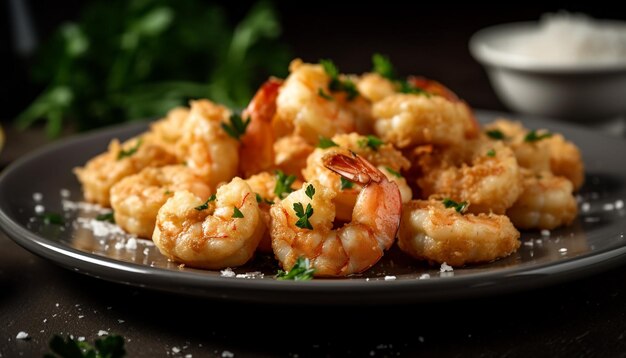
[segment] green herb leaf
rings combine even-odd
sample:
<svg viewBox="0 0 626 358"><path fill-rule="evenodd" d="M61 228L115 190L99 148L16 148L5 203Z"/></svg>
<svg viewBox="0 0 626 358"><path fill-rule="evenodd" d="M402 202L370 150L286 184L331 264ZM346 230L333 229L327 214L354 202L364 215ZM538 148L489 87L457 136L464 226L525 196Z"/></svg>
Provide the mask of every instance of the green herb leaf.
<svg viewBox="0 0 626 358"><path fill-rule="evenodd" d="M423 95L429 97L431 96L431 93L420 88L414 86L408 82L406 81L400 81L400 91L401 93L412 94L416 94Z"/></svg>
<svg viewBox="0 0 626 358"><path fill-rule="evenodd" d="M63 358L121 358L125 356L126 352L124 346L124 338L118 335L109 335L104 338L95 340L95 347L86 342L79 342L70 337L64 338L58 335L54 335L48 345L54 354L47 354L44 356L54 358L58 357Z"/></svg>
<svg viewBox="0 0 626 358"><path fill-rule="evenodd" d="M354 184L354 183L348 180L343 177L340 177L340 189L343 190L349 189L353 188Z"/></svg>
<svg viewBox="0 0 626 358"><path fill-rule="evenodd" d="M465 201L461 202L457 202L449 198L445 198L442 202L446 208L454 208L458 213L462 213L467 209L468 205L469 204Z"/></svg>
<svg viewBox="0 0 626 358"><path fill-rule="evenodd" d="M100 214L96 216L96 220L101 221L106 221L111 223L115 223L114 214L113 212L108 212L110 213L106 213Z"/></svg>
<svg viewBox="0 0 626 358"><path fill-rule="evenodd" d="M549 138L553 135L551 134L553 133L547 132L540 134L535 130L532 130L525 136L524 141L527 142L536 142L543 139Z"/></svg>
<svg viewBox="0 0 626 358"><path fill-rule="evenodd" d="M384 168L391 174L396 177L401 178L402 178L402 174L397 171L396 171L391 168L387 166Z"/></svg>
<svg viewBox="0 0 626 358"><path fill-rule="evenodd" d="M339 75L339 71L337 67L333 62L332 60L328 59L321 59L320 62L324 70L328 76L332 79L336 79Z"/></svg>
<svg viewBox="0 0 626 358"><path fill-rule="evenodd" d="M234 207L234 209L233 213L232 218L244 218L244 216L242 212L236 207Z"/></svg>
<svg viewBox="0 0 626 358"><path fill-rule="evenodd" d="M263 198L260 194L256 193L255 194L257 203L262 204L260 203L265 203L269 205L273 205L274 203L273 201Z"/></svg>
<svg viewBox="0 0 626 358"><path fill-rule="evenodd" d="M334 101L334 97L333 97L329 94L324 91L323 88L318 88L318 95L323 98L330 101Z"/></svg>
<svg viewBox="0 0 626 358"><path fill-rule="evenodd" d="M499 130L495 129L493 130L489 130L485 132L490 138L497 140L501 140L505 139L505 136L503 132Z"/></svg>
<svg viewBox="0 0 626 358"><path fill-rule="evenodd" d="M309 258L299 257L293 267L287 272L282 270L278 270L276 277L279 280L293 280L297 281L312 280L315 270L316 269L312 267Z"/></svg>
<svg viewBox="0 0 626 358"><path fill-rule="evenodd" d="M379 138L373 135L367 135L366 138L361 139L357 142L359 146L363 148L368 147L376 151L384 142Z"/></svg>
<svg viewBox="0 0 626 358"><path fill-rule="evenodd" d="M164 195L172 195L173 193L173 192L167 189L164 191Z"/></svg>
<svg viewBox="0 0 626 358"><path fill-rule="evenodd" d="M45 213L42 215L44 223L47 225L53 224L56 225L63 225L65 222L63 216L57 213L53 213L49 212L50 213Z"/></svg>
<svg viewBox="0 0 626 358"><path fill-rule="evenodd" d="M136 153L141 145L142 143L143 138L139 138L133 147L127 150L122 149L119 153L116 160L120 160L124 158L129 157Z"/></svg>
<svg viewBox="0 0 626 358"><path fill-rule="evenodd" d="M315 187L311 184L309 184L305 190L305 194L311 199L313 199L313 195L315 194Z"/></svg>
<svg viewBox="0 0 626 358"><path fill-rule="evenodd" d="M333 141L329 138L322 136L321 137L320 135L319 140L317 147L323 149L327 149L327 148L339 146L338 144Z"/></svg>
<svg viewBox="0 0 626 358"><path fill-rule="evenodd" d="M495 149L489 149L491 150L487 151L487 156L491 157L495 157L496 153Z"/></svg>
<svg viewBox="0 0 626 358"><path fill-rule="evenodd" d="M378 53L375 53L372 57L372 61L373 67L372 71L392 81L396 80L396 76L394 67L388 57Z"/></svg>
<svg viewBox="0 0 626 358"><path fill-rule="evenodd" d="M230 117L230 124L224 122L220 124L224 130L228 135L237 140L240 140L240 137L245 134L246 129L250 122L250 118L243 120L241 116L237 113L233 113Z"/></svg>
<svg viewBox="0 0 626 358"><path fill-rule="evenodd" d="M307 220L313 215L314 210L310 204L307 204L306 210L301 203L294 203L293 208L296 213L298 220L295 224L298 228L313 230L311 223Z"/></svg>
<svg viewBox="0 0 626 358"><path fill-rule="evenodd" d="M285 197L290 193L293 192L292 185L296 179L295 175L287 175L278 169L275 173L277 178L276 184L275 185L274 192L277 196L277 197L281 199Z"/></svg>
<svg viewBox="0 0 626 358"><path fill-rule="evenodd" d="M208 208L210 202L212 202L216 200L216 195L214 194L207 199L205 203L201 205L194 208L195 210L200 211L204 210Z"/></svg>
<svg viewBox="0 0 626 358"><path fill-rule="evenodd" d="M330 92L337 92L342 91L346 93L348 101L350 101L357 97L359 93L355 84L351 80L347 79L341 80L339 77L339 71L336 65L332 61L327 59L319 60L326 73L330 78L329 87Z"/></svg>

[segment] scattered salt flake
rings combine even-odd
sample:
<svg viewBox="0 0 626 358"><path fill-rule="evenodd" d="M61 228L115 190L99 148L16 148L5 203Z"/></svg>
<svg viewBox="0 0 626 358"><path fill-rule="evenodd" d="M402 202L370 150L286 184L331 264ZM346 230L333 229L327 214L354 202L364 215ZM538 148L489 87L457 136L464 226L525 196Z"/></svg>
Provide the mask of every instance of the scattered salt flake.
<svg viewBox="0 0 626 358"><path fill-rule="evenodd" d="M611 211L615 209L615 205L612 203L605 203L603 206L603 210L607 211Z"/></svg>
<svg viewBox="0 0 626 358"><path fill-rule="evenodd" d="M97 334L99 336L104 336L109 334L110 333L104 330L99 330Z"/></svg>
<svg viewBox="0 0 626 358"><path fill-rule="evenodd" d="M37 202L43 201L42 200L43 198L43 194L39 192L35 192L34 194L33 192L33 200Z"/></svg>
<svg viewBox="0 0 626 358"><path fill-rule="evenodd" d="M45 211L45 207L42 205L39 204L34 207L34 210L37 215L38 214L43 214Z"/></svg>
<svg viewBox="0 0 626 358"><path fill-rule="evenodd" d="M29 338L29 337L28 333L24 332L25 331L21 331L16 335L16 339L23 340L25 340Z"/></svg>
<svg viewBox="0 0 626 358"><path fill-rule="evenodd" d="M599 217L585 217L584 220L586 222L593 223L601 221Z"/></svg>
<svg viewBox="0 0 626 358"><path fill-rule="evenodd" d="M371 278L366 278L365 280L366 282L371 280L369 279Z"/></svg>
<svg viewBox="0 0 626 358"><path fill-rule="evenodd" d="M116 250L119 250L123 248L124 247L124 243L122 242L116 242L114 246Z"/></svg>
<svg viewBox="0 0 626 358"><path fill-rule="evenodd" d="M453 267L449 265L445 262L441 264L440 268L440 272L449 272L453 271Z"/></svg>
<svg viewBox="0 0 626 358"><path fill-rule="evenodd" d="M145 247L147 248L144 248L143 253L145 256L149 255L149 248Z"/></svg>
<svg viewBox="0 0 626 358"><path fill-rule="evenodd" d="M180 348L176 347L172 347L172 349L171 349L174 354L175 352L175 354L180 352L181 350Z"/></svg>
<svg viewBox="0 0 626 358"><path fill-rule="evenodd" d="M179 269L183 269L185 266L185 264L183 263L181 264L179 264L178 267Z"/></svg>
<svg viewBox="0 0 626 358"><path fill-rule="evenodd" d="M136 250L137 246L137 241L135 238L131 238L126 242L125 247L128 250Z"/></svg>
<svg viewBox="0 0 626 358"><path fill-rule="evenodd" d="M120 227L115 224L106 221L102 221L92 218L78 218L76 221L77 225L92 232L94 236L101 237L107 237L115 235L123 237L126 237L127 235Z"/></svg>
<svg viewBox="0 0 626 358"><path fill-rule="evenodd" d="M188 358L192 358L192 354L187 354L183 357Z"/></svg>
<svg viewBox="0 0 626 358"><path fill-rule="evenodd" d="M255 271L253 272L249 272L242 274L238 274L234 277L239 278L250 279L263 278L264 276L264 274L259 271Z"/></svg>
<svg viewBox="0 0 626 358"><path fill-rule="evenodd" d="M81 319L85 316L83 315L79 315L78 318Z"/></svg>
<svg viewBox="0 0 626 358"><path fill-rule="evenodd" d="M532 247L534 246L534 241L530 240L531 241L524 241L524 243L523 243L525 246Z"/></svg>
<svg viewBox="0 0 626 358"><path fill-rule="evenodd" d="M81 336L76 339L80 342L81 342L85 341L85 337L83 336Z"/></svg>
<svg viewBox="0 0 626 358"><path fill-rule="evenodd" d="M568 249L567 251L567 248L561 248L557 251L559 251L559 253L563 254L567 253Z"/></svg>
<svg viewBox="0 0 626 358"><path fill-rule="evenodd" d="M583 202L581 206L581 211L584 212L589 212L591 207L590 203L587 202Z"/></svg>
<svg viewBox="0 0 626 358"><path fill-rule="evenodd" d="M370 351L369 355L372 356L376 355L375 354L375 351L371 350L373 351Z"/></svg>
<svg viewBox="0 0 626 358"><path fill-rule="evenodd" d="M421 343L425 342L424 341L424 337L422 336L418 336L418 341Z"/></svg>
<svg viewBox="0 0 626 358"><path fill-rule="evenodd" d="M226 268L226 269L220 271L220 276L223 277L235 277L236 275L234 271L230 268Z"/></svg>
<svg viewBox="0 0 626 358"><path fill-rule="evenodd" d="M118 323L122 324L123 322L124 324L125 320L119 319L118 318Z"/></svg>
<svg viewBox="0 0 626 358"><path fill-rule="evenodd" d="M615 204L615 209L619 210L623 208L624 208L624 204L623 200L616 200L614 206Z"/></svg>
<svg viewBox="0 0 626 358"><path fill-rule="evenodd" d="M389 276L385 276L384 279L385 281L392 280L396 280L396 276L392 276L393 275Z"/></svg>
<svg viewBox="0 0 626 358"><path fill-rule="evenodd" d="M47 318L43 320L43 323L46 323L47 322Z"/></svg>
<svg viewBox="0 0 626 358"><path fill-rule="evenodd" d="M430 275L427 273L423 273L425 274L420 275L419 279L421 280L424 279L430 279Z"/></svg>
<svg viewBox="0 0 626 358"><path fill-rule="evenodd" d="M540 231L541 235L544 237L549 237L551 234L550 230L549 230L544 229Z"/></svg>
<svg viewBox="0 0 626 358"><path fill-rule="evenodd" d="M226 350L222 352L221 357L224 358L233 358L235 356L234 353L233 353L229 351Z"/></svg>

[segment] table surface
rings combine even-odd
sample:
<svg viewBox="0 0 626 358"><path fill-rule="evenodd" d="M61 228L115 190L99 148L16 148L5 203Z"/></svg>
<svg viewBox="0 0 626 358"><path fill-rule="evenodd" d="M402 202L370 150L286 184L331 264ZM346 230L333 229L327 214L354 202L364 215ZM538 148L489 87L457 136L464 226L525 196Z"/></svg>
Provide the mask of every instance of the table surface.
<svg viewBox="0 0 626 358"><path fill-rule="evenodd" d="M626 266L576 281L526 292L476 299L397 306L359 307L328 307L245 304L177 296L103 281L66 270L21 248L0 231L0 357L38 357L47 352L50 339L54 334L71 335L93 342L102 330L125 337L128 357L228 357L365 356L386 357L426 355L447 356L626 356ZM16 133L8 128L9 143L3 154L0 168L23 153L41 144L44 139L39 133ZM28 332L29 340L16 340L19 331Z"/></svg>

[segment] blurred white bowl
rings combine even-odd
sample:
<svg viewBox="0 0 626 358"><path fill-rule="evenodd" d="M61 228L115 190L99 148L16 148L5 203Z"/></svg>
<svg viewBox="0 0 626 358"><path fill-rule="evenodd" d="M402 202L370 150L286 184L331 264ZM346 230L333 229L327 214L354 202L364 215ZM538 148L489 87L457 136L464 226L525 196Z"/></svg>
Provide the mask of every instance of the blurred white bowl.
<svg viewBox="0 0 626 358"><path fill-rule="evenodd" d="M577 63L558 64L536 61L528 57L513 53L509 49L512 41L519 41L530 34L536 33L539 29L539 22L521 22L494 26L479 31L470 38L470 51L474 58L484 66L495 92L506 106L521 113L581 121L614 118L626 113L626 62L600 63ZM623 27L623 23L610 22Z"/></svg>

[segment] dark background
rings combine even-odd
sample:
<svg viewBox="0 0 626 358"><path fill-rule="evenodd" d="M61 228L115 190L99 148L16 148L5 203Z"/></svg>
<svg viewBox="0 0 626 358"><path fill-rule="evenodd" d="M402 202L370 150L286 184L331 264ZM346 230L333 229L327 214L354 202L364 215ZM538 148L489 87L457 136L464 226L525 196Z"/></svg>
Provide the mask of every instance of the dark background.
<svg viewBox="0 0 626 358"><path fill-rule="evenodd" d="M545 12L553 12L563 9L572 12L583 12L598 18L626 19L626 13L618 10L619 2L609 5L591 1L578 4L570 2L544 2L540 5L511 2L493 5L482 5L474 2L459 6L448 2L400 1L359 2L346 4L333 1L300 2L296 1L277 1L275 4L283 25L283 40L291 47L293 55L314 63L321 58L332 58L343 72L361 72L370 69L370 58L373 53L380 52L389 55L401 75L418 74L436 79L446 84L476 108L504 109L495 96L480 65L471 58L467 44L472 34L483 27L506 22L536 20ZM29 59L19 57L14 53L8 0L2 3L0 23L0 56L8 63L0 80L0 100L3 110L2 121L11 120L43 89L29 81ZM64 21L76 19L86 2L77 0L57 1L28 1L40 44ZM244 16L251 3L247 1L218 1L228 12L231 22L235 23Z"/></svg>

